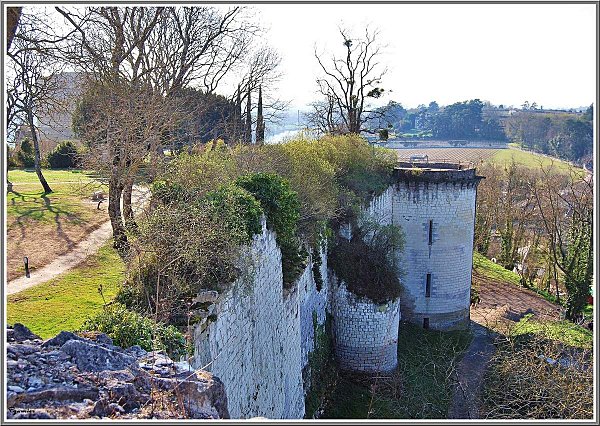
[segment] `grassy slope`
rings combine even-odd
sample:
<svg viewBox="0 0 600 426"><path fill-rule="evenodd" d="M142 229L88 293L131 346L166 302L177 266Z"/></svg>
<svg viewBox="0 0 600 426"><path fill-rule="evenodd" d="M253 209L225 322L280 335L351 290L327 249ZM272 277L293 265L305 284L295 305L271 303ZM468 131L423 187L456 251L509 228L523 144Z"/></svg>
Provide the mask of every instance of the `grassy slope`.
<svg viewBox="0 0 600 426"><path fill-rule="evenodd" d="M368 387L341 376L336 386L323 418L350 418L365 419L370 406L372 411L368 418L446 418L447 412L452 396L452 391L449 376L453 363L457 362L462 352L468 347L471 337L467 332L444 332L425 330L412 324L402 323L400 328L398 352L399 356L399 368L395 383L380 383L373 398ZM398 389L397 395L393 395L390 389Z"/></svg>
<svg viewBox="0 0 600 426"><path fill-rule="evenodd" d="M473 259L473 266L477 272L487 278L510 283L516 285L520 285L520 279L519 275L502 267L502 266L493 262L478 252L474 252Z"/></svg>
<svg viewBox="0 0 600 426"><path fill-rule="evenodd" d="M497 164L501 164L510 163L513 158L516 163L527 167L537 169L542 165L545 169L551 166L560 172L567 173L571 170L583 173L583 169L574 167L567 163L561 160L544 156L529 152L524 151L517 149L500 149L487 161Z"/></svg>
<svg viewBox="0 0 600 426"><path fill-rule="evenodd" d="M7 305L8 323L21 322L43 338L52 337L62 330L73 331L80 327L87 316L99 310L104 302L97 289L102 285L105 299L108 301L114 297L118 286L124 279L124 264L110 244L107 244L77 267L48 282L14 295L9 296Z"/></svg>
<svg viewBox="0 0 600 426"><path fill-rule="evenodd" d="M533 334L537 334L542 335L546 338L552 340L559 341L569 346L591 349L593 344L593 333L589 330L569 321L552 321L540 322L533 319L531 315L527 315L516 324L512 331L514 335Z"/></svg>

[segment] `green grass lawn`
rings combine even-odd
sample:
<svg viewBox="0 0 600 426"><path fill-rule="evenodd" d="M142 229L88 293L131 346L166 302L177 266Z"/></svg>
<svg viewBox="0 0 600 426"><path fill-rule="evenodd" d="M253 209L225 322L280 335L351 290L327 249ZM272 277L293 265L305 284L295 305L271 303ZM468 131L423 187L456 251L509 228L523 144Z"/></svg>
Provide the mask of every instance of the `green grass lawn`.
<svg viewBox="0 0 600 426"><path fill-rule="evenodd" d="M77 330L88 316L98 311L103 306L103 300L97 289L102 285L104 297L108 303L115 295L118 287L124 279L124 265L112 245L108 243L95 254L75 268L48 282L8 297L7 311L8 323L13 324L18 322L24 324L34 332L43 338L49 338L64 330L70 331Z"/></svg>
<svg viewBox="0 0 600 426"><path fill-rule="evenodd" d="M589 330L585 328L566 320L560 321L547 321L541 322L533 319L531 314L528 314L518 322L512 330L512 334L516 336L527 334L536 334L541 335L548 339L558 341L570 346L591 349L593 344L593 333Z"/></svg>
<svg viewBox="0 0 600 426"><path fill-rule="evenodd" d="M551 166L558 172L564 173L568 173L572 170L578 173L584 173L583 169L571 166L570 164L560 160L516 149L500 149L491 157L486 161L497 164L505 164L509 163L514 159L515 163L529 168L538 169L542 165L545 169Z"/></svg>
<svg viewBox="0 0 600 426"><path fill-rule="evenodd" d="M83 170L67 169L43 169L42 172L49 184L56 182L68 182L73 183L84 182L88 182L96 176L92 172ZM37 175L33 169L13 169L8 172L9 181L16 184L19 183L28 183L40 185Z"/></svg>
<svg viewBox="0 0 600 426"><path fill-rule="evenodd" d="M102 186L98 181L94 180L91 172L76 170L43 170L44 176L53 190L51 194L44 194L36 174L33 170L10 170L7 175L9 180L13 185L13 191L7 193L7 218L10 226L11 220L17 220L21 222L28 220L44 223L52 223L63 217L76 222L84 222L93 214L88 207L82 204L82 199L90 196L95 190L99 190Z"/></svg>
<svg viewBox="0 0 600 426"><path fill-rule="evenodd" d="M378 384L374 396L368 386L343 375L339 378L326 409L323 418L345 418L366 419L370 407L371 412L368 417L372 419L382 418L445 418L452 398L452 390L449 376L452 370L471 341L471 335L465 331L444 332L431 330L425 330L418 326L406 323L400 325L398 350L399 366L392 379L382 379Z"/></svg>
<svg viewBox="0 0 600 426"><path fill-rule="evenodd" d="M478 252L474 251L473 256L473 266L478 273L487 278L510 283L516 285L520 285L520 275L506 269L500 265L493 262Z"/></svg>

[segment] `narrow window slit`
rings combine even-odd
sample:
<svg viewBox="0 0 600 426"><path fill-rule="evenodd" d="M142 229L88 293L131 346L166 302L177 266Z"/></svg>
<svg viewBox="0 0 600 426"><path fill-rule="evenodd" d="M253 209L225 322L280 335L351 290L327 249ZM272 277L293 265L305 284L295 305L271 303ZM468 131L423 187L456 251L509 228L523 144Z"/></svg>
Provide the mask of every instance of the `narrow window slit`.
<svg viewBox="0 0 600 426"><path fill-rule="evenodd" d="M432 245L433 239L433 222L431 219L429 222L428 239L428 244L431 245Z"/></svg>
<svg viewBox="0 0 600 426"><path fill-rule="evenodd" d="M425 297L428 298L431 296L431 273L428 273L426 278L426 282Z"/></svg>

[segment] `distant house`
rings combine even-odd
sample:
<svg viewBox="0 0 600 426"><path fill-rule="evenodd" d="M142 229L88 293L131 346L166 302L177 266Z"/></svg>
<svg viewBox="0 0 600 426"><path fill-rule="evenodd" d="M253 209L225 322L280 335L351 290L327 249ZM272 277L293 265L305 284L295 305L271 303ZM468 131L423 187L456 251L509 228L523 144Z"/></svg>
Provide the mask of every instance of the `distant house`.
<svg viewBox="0 0 600 426"><path fill-rule="evenodd" d="M37 130L42 155L49 152L59 143L65 140L74 140L75 136L72 129L72 116L75 110L78 99L82 92L83 82L83 74L76 72L63 72L52 77L56 80L56 89L49 104L57 107L50 108L46 111L37 111L36 114L38 119ZM28 126L22 125L17 131L14 139L17 144L25 138L30 137L30 130Z"/></svg>

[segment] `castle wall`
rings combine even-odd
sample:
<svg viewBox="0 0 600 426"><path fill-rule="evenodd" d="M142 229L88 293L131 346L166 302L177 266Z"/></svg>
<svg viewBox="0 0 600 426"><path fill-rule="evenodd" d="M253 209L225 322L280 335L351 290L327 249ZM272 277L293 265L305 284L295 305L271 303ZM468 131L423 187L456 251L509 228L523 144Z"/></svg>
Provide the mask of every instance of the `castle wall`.
<svg viewBox="0 0 600 426"><path fill-rule="evenodd" d="M400 255L398 264L401 271L402 282L406 291L401 295L401 310L403 318L422 325L425 318L429 318L429 327L439 329L447 329L465 326L469 319L473 235L474 229L476 185L472 183L440 182L398 182L393 201L393 222L401 226L406 236L404 252ZM430 281L430 296L426 298L427 274L431 274ZM432 221L432 241L429 245L429 221Z"/></svg>
<svg viewBox="0 0 600 426"><path fill-rule="evenodd" d="M272 418L303 418L305 410L302 371L308 361L308 354L314 347L314 315L320 324L324 323L327 297L327 282L321 292L317 291L312 272L312 264L308 265L294 287L284 291L281 264L281 253L275 242L275 234L267 230L263 220L263 234L255 236L251 245L242 256L240 267L244 274L233 283L230 290L220 295L210 309L216 317L213 321L209 318L196 326L194 334L195 349L194 368L204 367L222 380L226 390L231 418L267 417ZM326 270L326 259L325 255L321 268L324 280L328 280Z"/></svg>
<svg viewBox="0 0 600 426"><path fill-rule="evenodd" d="M399 299L380 305L354 295L328 270L326 253L321 251L322 263L319 268L324 283L318 288L310 262L291 289L284 290L280 251L275 240L275 234L267 230L264 219L262 232L244 252L240 260L241 277L209 307L211 315L196 326L194 333L195 354L194 367L207 369L224 382L231 418L265 417L270 418L303 418L305 411L304 400L307 384L302 382L309 368L309 353L315 349L315 325L324 325L327 312L331 314L335 355L341 368L368 372L392 370L397 364L398 329L400 317L419 324L427 317L431 328L448 329L465 326L469 319L469 311L476 188L477 180L473 173L462 180L464 172L458 169L447 173L400 171L397 183L369 203L364 212L383 225L392 223L401 226L405 235L405 249L396 258L404 290ZM426 296L427 274L431 274L430 296ZM431 245L429 241L429 221L432 221Z"/></svg>
<svg viewBox="0 0 600 426"><path fill-rule="evenodd" d="M348 370L368 372L381 372L393 370L398 364L397 350L400 313L398 299L382 304L377 304L365 298L360 298L348 291L345 282L338 283L336 278L333 274L330 278L332 283L331 290L333 294L332 301L334 346L336 359L340 368Z"/></svg>

